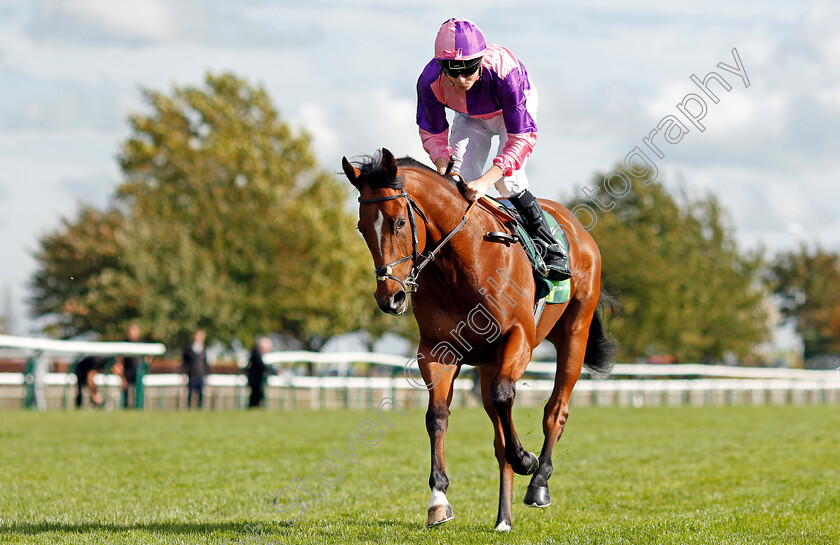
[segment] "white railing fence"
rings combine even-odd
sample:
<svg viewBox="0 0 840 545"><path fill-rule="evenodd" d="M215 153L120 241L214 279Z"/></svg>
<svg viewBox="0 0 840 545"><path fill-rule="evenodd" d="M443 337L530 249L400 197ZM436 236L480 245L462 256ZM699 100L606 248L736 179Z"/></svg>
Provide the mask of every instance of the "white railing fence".
<svg viewBox="0 0 840 545"><path fill-rule="evenodd" d="M572 402L575 406L599 405L643 406L647 405L822 404L840 404L840 372L769 368L752 368L691 364L673 365L617 364L612 375L606 379L593 378L584 373L573 391ZM339 353L278 352L265 355L264 360L278 368L278 374L267 378L265 407L273 409L367 408L384 397L391 397L404 406L425 406L428 397L423 387L417 388L419 374L415 362L405 357L371 353ZM186 390L184 377L178 374L152 374L143 376L144 407L148 410L169 410L186 408ZM249 390L245 375L208 375L204 392L205 408L219 410L245 408ZM517 407L542 405L552 392L555 363L531 362L526 376L517 384ZM45 390L49 408L73 408L76 392L76 377L71 374L48 373L45 378ZM1 373L0 378L0 408L20 408L26 393L26 377L21 373ZM306 376L294 374L289 365L312 363L325 370L348 373L359 364L387 376ZM472 373L466 368L455 384L454 406L480 406ZM100 375L95 378L104 388L107 408L120 408L122 393L119 378L111 375ZM406 379L406 366L413 381Z"/></svg>

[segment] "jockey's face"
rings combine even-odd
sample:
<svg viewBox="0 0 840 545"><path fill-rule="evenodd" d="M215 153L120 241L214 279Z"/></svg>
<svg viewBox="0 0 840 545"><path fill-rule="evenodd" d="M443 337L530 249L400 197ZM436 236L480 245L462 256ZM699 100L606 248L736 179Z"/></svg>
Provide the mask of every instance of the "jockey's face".
<svg viewBox="0 0 840 545"><path fill-rule="evenodd" d="M479 80L481 69L475 71L472 75L468 76L458 75L460 76L454 77L446 74L446 76L453 84L459 91L467 91Z"/></svg>

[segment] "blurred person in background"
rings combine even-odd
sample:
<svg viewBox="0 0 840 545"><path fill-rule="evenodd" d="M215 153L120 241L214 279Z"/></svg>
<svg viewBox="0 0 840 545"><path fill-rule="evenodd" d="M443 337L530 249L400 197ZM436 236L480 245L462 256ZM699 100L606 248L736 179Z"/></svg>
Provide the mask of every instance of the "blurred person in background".
<svg viewBox="0 0 840 545"><path fill-rule="evenodd" d="M83 398L83 388L88 387L90 391L90 405L93 407L100 407L104 405L104 397L98 389L94 381L97 374L105 372L109 359L107 356L85 356L76 363L74 370L77 380L77 386L76 407L81 407ZM121 376L121 368L115 365L113 370Z"/></svg>
<svg viewBox="0 0 840 545"><path fill-rule="evenodd" d="M273 368L265 364L263 360L263 355L269 352L272 347L272 340L266 337L258 337L257 341L251 352L248 365L245 369L247 375L250 388L250 393L249 408L257 408L261 406L264 396L264 382L267 374L274 374Z"/></svg>
<svg viewBox="0 0 840 545"><path fill-rule="evenodd" d="M205 378L209 373L209 367L207 355L207 349L205 345L206 334L204 330L198 329L193 334L191 343L183 349L182 356L182 371L185 375L188 389L188 396L187 401L188 409L192 409L192 402L194 393L197 398L197 408L202 408L203 400L203 390L205 382Z"/></svg>

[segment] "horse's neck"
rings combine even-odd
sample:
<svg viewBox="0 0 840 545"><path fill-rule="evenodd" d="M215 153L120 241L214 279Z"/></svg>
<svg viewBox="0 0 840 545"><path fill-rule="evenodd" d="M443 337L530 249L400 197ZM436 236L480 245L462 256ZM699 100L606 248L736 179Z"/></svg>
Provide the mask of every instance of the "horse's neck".
<svg viewBox="0 0 840 545"><path fill-rule="evenodd" d="M426 218L426 241L424 253L428 254L462 221L468 208L468 202L459 194L454 185L434 175L423 174L406 178L406 190L422 210ZM442 279L457 282L458 289L467 290L471 287L478 291L481 286L475 282L483 279L474 278L474 273L464 274L467 270L475 272L475 263L479 256L475 255L475 245L464 241L482 239L484 232L497 230L492 217L474 209L468 220L451 240L440 248L439 258L429 264L429 269L438 269ZM450 284L449 288L456 288Z"/></svg>
<svg viewBox="0 0 840 545"><path fill-rule="evenodd" d="M415 171L415 176L406 177L406 190L423 212L427 220L427 244L439 240L453 229L463 217L467 207L467 202L454 189L454 185L447 187L448 182L441 180L435 176L422 172Z"/></svg>

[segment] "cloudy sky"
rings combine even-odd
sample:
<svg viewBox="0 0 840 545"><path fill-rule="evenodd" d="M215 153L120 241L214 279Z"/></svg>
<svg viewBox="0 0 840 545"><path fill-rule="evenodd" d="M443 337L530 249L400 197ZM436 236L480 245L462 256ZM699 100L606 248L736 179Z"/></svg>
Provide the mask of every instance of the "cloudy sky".
<svg viewBox="0 0 840 545"><path fill-rule="evenodd" d="M380 147L425 159L414 124L416 77L432 54L434 36L442 21L453 16L470 18L479 24L489 41L507 46L523 61L540 93L539 142L529 165L529 177L536 195L556 198L569 197L632 150L668 115L681 118L677 105L690 93L701 93L689 78L717 71L732 88L728 92L711 82L719 103L708 100L703 132L682 118L689 131L677 145L657 140L666 157L656 160L660 179L693 195L714 192L725 204L742 247L788 248L798 240L817 241L840 250L840 34L837 2L773 0L639 1L576 1L532 0L526 3L479 1L452 2L372 0L242 1L155 0L0 0L0 287L13 294L18 333L26 333L24 300L38 238L56 227L62 217L73 216L81 201L105 206L121 178L115 159L120 142L127 137L127 113L141 109L139 86L168 91L172 84L200 84L206 71L231 71L267 89L285 120L312 133L322 167L337 172L341 156L369 153ZM750 84L716 65L735 66L732 49L736 48Z"/></svg>

